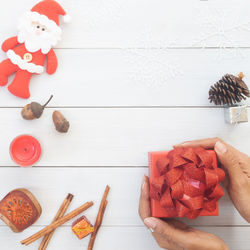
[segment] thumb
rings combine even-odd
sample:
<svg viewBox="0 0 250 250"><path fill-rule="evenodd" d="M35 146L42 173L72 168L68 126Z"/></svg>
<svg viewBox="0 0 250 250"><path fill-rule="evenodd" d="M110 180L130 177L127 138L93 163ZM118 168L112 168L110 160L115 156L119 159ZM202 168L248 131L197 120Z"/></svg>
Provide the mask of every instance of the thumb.
<svg viewBox="0 0 250 250"><path fill-rule="evenodd" d="M227 172L230 179L231 180L238 178L240 178L242 175L242 171L239 165L240 163L240 152L239 152L229 145L223 142L219 141L217 141L214 148L215 150L219 161L223 166Z"/></svg>
<svg viewBox="0 0 250 250"><path fill-rule="evenodd" d="M168 241L172 241L177 243L180 245L185 245L186 241L186 235L183 230L176 228L172 225L159 219L153 217L149 217L144 220L145 225L154 233L157 233L162 235L167 238Z"/></svg>

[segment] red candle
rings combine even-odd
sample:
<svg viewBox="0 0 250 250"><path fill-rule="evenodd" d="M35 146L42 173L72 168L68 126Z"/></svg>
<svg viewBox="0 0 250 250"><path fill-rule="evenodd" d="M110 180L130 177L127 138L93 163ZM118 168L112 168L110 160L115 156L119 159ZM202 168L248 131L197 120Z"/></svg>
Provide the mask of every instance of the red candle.
<svg viewBox="0 0 250 250"><path fill-rule="evenodd" d="M23 135L16 137L12 142L10 146L10 153L11 157L15 163L16 162L19 165L25 167L31 166L36 163L39 159L41 154L41 146L37 139L31 136L27 135Z"/></svg>

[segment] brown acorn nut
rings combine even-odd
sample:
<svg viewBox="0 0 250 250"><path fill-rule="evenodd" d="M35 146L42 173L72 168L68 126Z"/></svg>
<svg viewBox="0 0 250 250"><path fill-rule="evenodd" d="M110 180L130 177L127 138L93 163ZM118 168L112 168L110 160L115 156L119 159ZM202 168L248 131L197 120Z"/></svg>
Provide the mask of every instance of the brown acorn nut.
<svg viewBox="0 0 250 250"><path fill-rule="evenodd" d="M39 119L43 113L43 112L45 108L49 103L53 97L53 95L51 95L51 96L47 102L43 105L40 104L36 102L31 102L33 103L28 104L23 108L21 113L23 118L27 120Z"/></svg>
<svg viewBox="0 0 250 250"><path fill-rule="evenodd" d="M67 120L62 114L62 113L58 111L54 111L53 114L52 119L53 117L53 121L55 125L56 130L61 133L67 133L69 129L70 125L70 124Z"/></svg>

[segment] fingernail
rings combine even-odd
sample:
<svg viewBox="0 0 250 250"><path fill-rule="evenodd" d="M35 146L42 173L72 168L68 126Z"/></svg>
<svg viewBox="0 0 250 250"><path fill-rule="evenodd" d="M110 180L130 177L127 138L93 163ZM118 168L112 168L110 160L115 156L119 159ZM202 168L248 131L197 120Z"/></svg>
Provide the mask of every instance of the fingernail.
<svg viewBox="0 0 250 250"><path fill-rule="evenodd" d="M146 176L144 174L143 179L141 189L144 190L146 183Z"/></svg>
<svg viewBox="0 0 250 250"><path fill-rule="evenodd" d="M145 225L149 228L151 232L153 232L157 225L157 222L153 219L155 218L146 218L144 221Z"/></svg>
<svg viewBox="0 0 250 250"><path fill-rule="evenodd" d="M215 145L215 150L222 154L225 154L227 152L227 148L224 144L219 141L217 141Z"/></svg>

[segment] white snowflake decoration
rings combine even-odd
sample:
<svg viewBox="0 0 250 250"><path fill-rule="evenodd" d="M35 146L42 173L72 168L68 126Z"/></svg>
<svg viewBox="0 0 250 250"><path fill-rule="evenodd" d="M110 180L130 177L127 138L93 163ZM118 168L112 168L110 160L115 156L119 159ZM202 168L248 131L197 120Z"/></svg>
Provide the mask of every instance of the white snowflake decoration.
<svg viewBox="0 0 250 250"><path fill-rule="evenodd" d="M165 86L169 83L169 80L173 79L183 74L180 61L175 57L169 53L171 48L177 43L177 38L173 41L169 41L158 39L157 37L150 28L149 28L138 34L137 40L136 44L140 44L140 48L131 49L127 49L127 56L128 62L131 68L128 80L134 84L140 85L142 84L151 88Z"/></svg>
<svg viewBox="0 0 250 250"><path fill-rule="evenodd" d="M205 7L201 7L196 11L197 15L197 22L199 22L200 28L202 30L202 34L197 38L195 40L192 46L195 47L199 46L203 48L215 47L219 49L219 52L216 59L221 60L229 56L232 57L238 56L243 57L243 54L241 50L239 45L241 41L237 40L237 39L242 32L250 32L250 19L245 21L240 20L240 15L236 13L234 9L227 9L226 6L220 7L214 7L207 5Z"/></svg>
<svg viewBox="0 0 250 250"><path fill-rule="evenodd" d="M173 79L183 74L180 63L177 59L168 58L168 52L166 49L148 50L136 50L130 49L132 50L128 50L129 56L129 63L131 68L131 72L129 72L129 81L133 82L133 84L141 84L145 85L149 87L157 87L164 86L168 84L170 79ZM130 59L133 58L133 61Z"/></svg>

